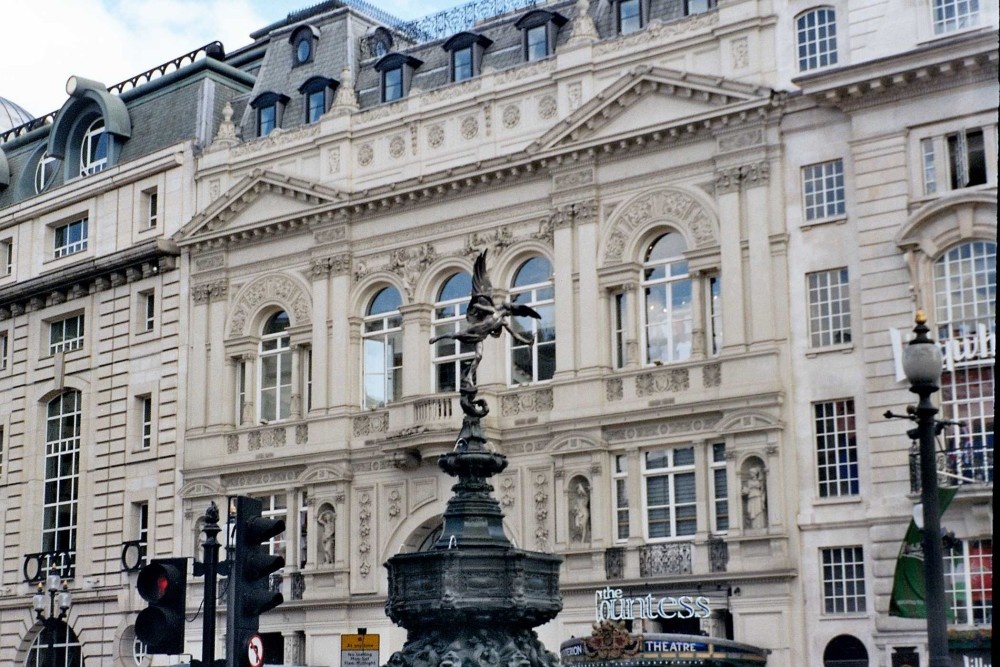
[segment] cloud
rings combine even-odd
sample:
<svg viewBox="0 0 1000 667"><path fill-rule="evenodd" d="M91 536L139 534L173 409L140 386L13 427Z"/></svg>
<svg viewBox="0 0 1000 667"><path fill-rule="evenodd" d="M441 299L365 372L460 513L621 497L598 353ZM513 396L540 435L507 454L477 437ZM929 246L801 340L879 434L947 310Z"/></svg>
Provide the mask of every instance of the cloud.
<svg viewBox="0 0 1000 667"><path fill-rule="evenodd" d="M72 74L96 80L110 86L218 39L229 52L250 43L249 33L284 18L288 13L317 4L321 0L7 0L0 22L0 94L37 116L56 110L66 101L65 82ZM422 17L454 4L448 0L368 0L373 4L404 20Z"/></svg>
<svg viewBox="0 0 1000 667"><path fill-rule="evenodd" d="M65 82L71 74L94 79L110 85L157 66L211 41L220 40L229 51L249 43L249 33L288 13L262 15L250 0L22 0L5 4L3 23L16 29L5 29L0 45L0 94L19 104L37 116L57 109L66 101Z"/></svg>

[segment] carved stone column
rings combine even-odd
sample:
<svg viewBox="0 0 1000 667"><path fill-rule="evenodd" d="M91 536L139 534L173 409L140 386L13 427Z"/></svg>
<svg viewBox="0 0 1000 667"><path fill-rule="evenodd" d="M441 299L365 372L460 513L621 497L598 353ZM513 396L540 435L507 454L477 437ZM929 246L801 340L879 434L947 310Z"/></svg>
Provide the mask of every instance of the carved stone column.
<svg viewBox="0 0 1000 667"><path fill-rule="evenodd" d="M555 305L556 345L556 368L555 377L574 374L576 338L578 334L577 321L575 315L573 281L573 249L574 245L573 232L573 213L570 207L563 207L570 210L562 210L556 213L553 218L554 229L553 236L553 274Z"/></svg>
<svg viewBox="0 0 1000 667"><path fill-rule="evenodd" d="M741 167L742 184L746 202L749 258L748 269L750 282L758 293L776 293L772 268L770 241L771 214L769 203L769 164L766 160ZM769 299L756 299L748 315L751 322L751 343L773 340L775 334L773 301Z"/></svg>
<svg viewBox="0 0 1000 667"><path fill-rule="evenodd" d="M708 304L705 298L706 291L705 286L706 279L702 271L691 271L692 293L692 347L691 360L703 360L706 356L706 319L705 312Z"/></svg>
<svg viewBox="0 0 1000 667"><path fill-rule="evenodd" d="M305 635L301 632L287 632L283 634L283 663L291 665L305 665Z"/></svg>
<svg viewBox="0 0 1000 667"><path fill-rule="evenodd" d="M249 354L244 354L241 359L245 366L245 383L243 389L245 398L240 418L240 424L245 425L249 425L256 424L257 420L255 405L256 370L256 359L255 355Z"/></svg>
<svg viewBox="0 0 1000 667"><path fill-rule="evenodd" d="M402 305L399 310L403 318L402 328L403 344L402 393L404 398L429 393L428 380L430 376L430 347L428 343L431 336L431 317L432 305L423 303Z"/></svg>

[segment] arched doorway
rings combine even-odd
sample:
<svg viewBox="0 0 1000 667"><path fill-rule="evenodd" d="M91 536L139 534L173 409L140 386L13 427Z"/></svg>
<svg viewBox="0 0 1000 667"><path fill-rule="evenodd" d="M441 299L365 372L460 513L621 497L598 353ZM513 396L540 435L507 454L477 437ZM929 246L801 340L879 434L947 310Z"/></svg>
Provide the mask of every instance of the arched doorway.
<svg viewBox="0 0 1000 667"><path fill-rule="evenodd" d="M863 643L855 637L850 635L839 635L828 643L823 656L823 667L869 667L869 659L867 651Z"/></svg>
<svg viewBox="0 0 1000 667"><path fill-rule="evenodd" d="M58 667L82 667L82 647L77 637L70 627L61 620L55 619L48 628L43 628L36 636L28 651L28 655L24 663L24 667L50 667L54 664ZM52 653L56 655L52 663Z"/></svg>

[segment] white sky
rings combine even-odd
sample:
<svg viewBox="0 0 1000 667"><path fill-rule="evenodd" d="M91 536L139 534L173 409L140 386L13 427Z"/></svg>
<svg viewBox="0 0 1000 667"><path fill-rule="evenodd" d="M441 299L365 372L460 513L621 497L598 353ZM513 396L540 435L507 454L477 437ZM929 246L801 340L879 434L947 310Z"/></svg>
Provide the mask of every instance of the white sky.
<svg viewBox="0 0 1000 667"><path fill-rule="evenodd" d="M220 40L228 52L250 43L249 33L283 18L290 12L318 4L321 0L0 0L0 33L0 95L20 105L36 117L57 110L66 101L65 82L72 75L97 80L109 86L152 68L214 40ZM372 4L403 19L414 19L462 2L454 0L369 0Z"/></svg>

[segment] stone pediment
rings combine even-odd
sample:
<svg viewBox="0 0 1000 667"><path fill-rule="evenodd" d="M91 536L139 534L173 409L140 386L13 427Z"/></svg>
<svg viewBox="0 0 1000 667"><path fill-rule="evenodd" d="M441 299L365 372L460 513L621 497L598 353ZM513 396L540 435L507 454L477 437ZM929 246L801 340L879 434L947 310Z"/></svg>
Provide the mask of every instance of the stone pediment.
<svg viewBox="0 0 1000 667"><path fill-rule="evenodd" d="M257 235L266 228L277 226L292 227L299 225L310 215L314 215L317 207L336 202L343 198L340 192L313 182L267 170L255 169L222 194L203 211L192 218L175 236L179 244L184 245L229 237L241 238Z"/></svg>
<svg viewBox="0 0 1000 667"><path fill-rule="evenodd" d="M771 102L773 92L769 89L707 76L650 66L638 66L603 90L528 147L529 153L614 140L653 130L670 132L671 128L702 127L714 119L745 112Z"/></svg>
<svg viewBox="0 0 1000 667"><path fill-rule="evenodd" d="M183 485L178 494L181 498L191 498L214 497L225 495L225 488L216 480L197 479L189 481Z"/></svg>

